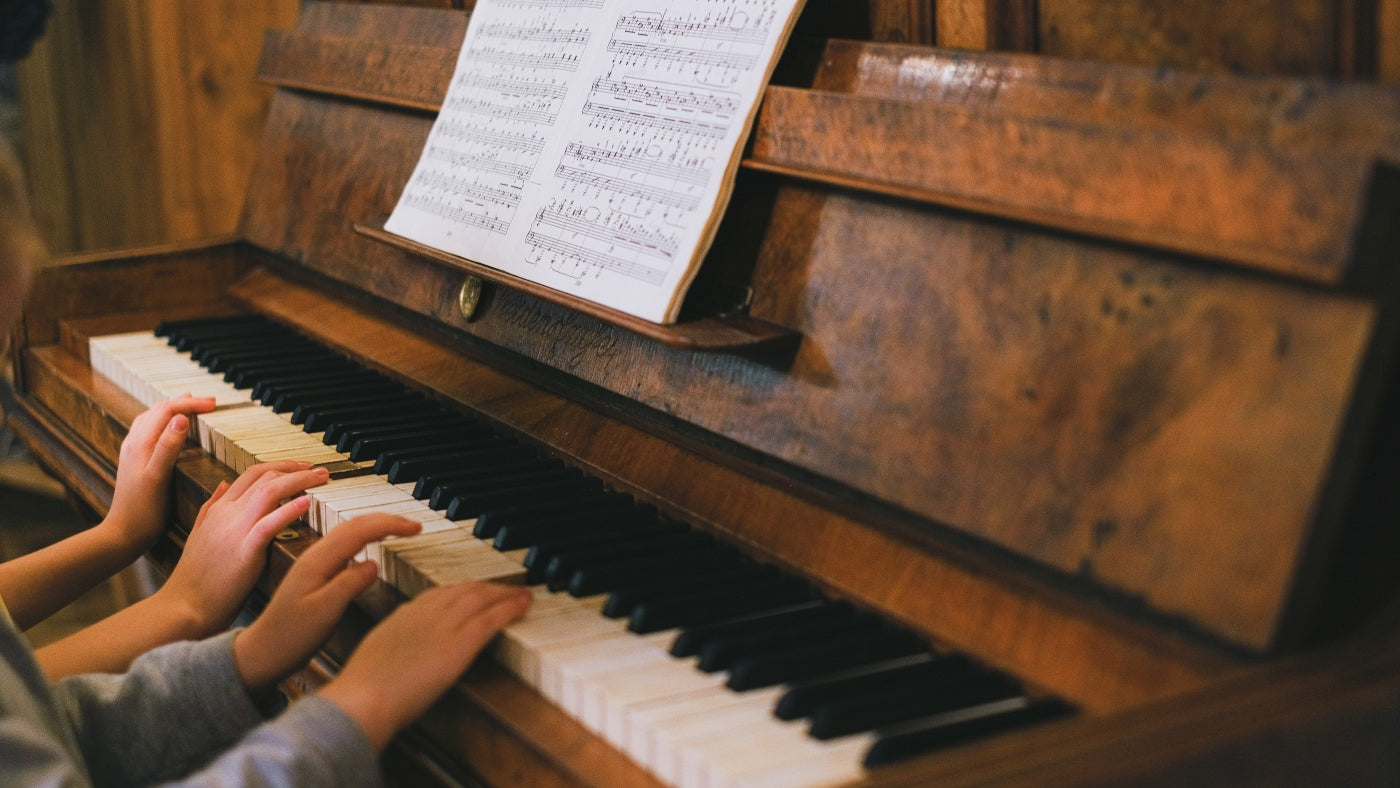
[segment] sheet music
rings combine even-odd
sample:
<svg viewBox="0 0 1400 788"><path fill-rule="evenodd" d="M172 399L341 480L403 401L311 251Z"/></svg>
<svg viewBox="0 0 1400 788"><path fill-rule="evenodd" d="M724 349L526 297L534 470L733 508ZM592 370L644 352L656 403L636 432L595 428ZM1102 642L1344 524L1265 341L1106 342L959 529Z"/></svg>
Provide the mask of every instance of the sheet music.
<svg viewBox="0 0 1400 788"><path fill-rule="evenodd" d="M418 164L385 228L392 233L654 322L673 322L729 196L740 152L780 46L786 40L802 0L479 0L472 14L453 80Z"/></svg>

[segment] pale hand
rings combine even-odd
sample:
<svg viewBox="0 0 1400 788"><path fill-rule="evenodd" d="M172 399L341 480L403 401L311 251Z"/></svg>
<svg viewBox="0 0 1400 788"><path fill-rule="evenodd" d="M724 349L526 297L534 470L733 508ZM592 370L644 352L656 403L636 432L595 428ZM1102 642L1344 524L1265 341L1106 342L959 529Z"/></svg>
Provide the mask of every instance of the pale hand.
<svg viewBox="0 0 1400 788"><path fill-rule="evenodd" d="M120 448L114 497L109 513L102 524L120 543L134 549L143 550L150 546L167 523L170 509L173 468L184 445L188 431L190 415L214 410L214 398L185 395L156 405L135 418Z"/></svg>
<svg viewBox="0 0 1400 788"><path fill-rule="evenodd" d="M338 704L361 725L372 745L381 752L393 735L423 714L462 674L496 634L526 613L532 599L528 590L518 586L471 582L460 585L434 588L399 606L364 638L338 676L321 690L322 696Z"/></svg>
<svg viewBox="0 0 1400 788"><path fill-rule="evenodd" d="M200 634L209 635L228 627L265 566L268 547L275 535L293 524L308 508L309 499L301 493L326 481L328 474L324 468L311 468L304 462L282 461L251 466L230 485L222 482L201 508L187 539L180 560L155 597L167 603L181 606Z"/></svg>
<svg viewBox="0 0 1400 788"><path fill-rule="evenodd" d="M351 563L351 559L369 543L391 536L403 536L418 533L421 524L389 515L373 514L352 519L338 526L300 556L277 588L267 606L251 625L236 636L233 644L235 663L241 679L249 689L256 690L268 687L305 663L328 636L352 599L370 586L375 580L377 569L373 562Z"/></svg>

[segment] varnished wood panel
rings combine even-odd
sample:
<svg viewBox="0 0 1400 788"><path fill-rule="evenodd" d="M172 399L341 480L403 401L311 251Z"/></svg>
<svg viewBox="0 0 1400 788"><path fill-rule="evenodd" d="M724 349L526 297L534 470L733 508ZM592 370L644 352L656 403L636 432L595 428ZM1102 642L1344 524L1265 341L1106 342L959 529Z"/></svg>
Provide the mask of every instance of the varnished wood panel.
<svg viewBox="0 0 1400 788"><path fill-rule="evenodd" d="M926 0L872 0L870 4L871 40L916 44L931 44L935 43L932 4Z"/></svg>
<svg viewBox="0 0 1400 788"><path fill-rule="evenodd" d="M1135 0L1108 2L1097 0L1038 0L1038 52L1050 55L1104 61L1252 73L1327 76L1369 75L1360 61L1371 45L1363 40L1374 35L1374 20L1368 12L1368 3L1351 0L1183 0Z"/></svg>
<svg viewBox="0 0 1400 788"><path fill-rule="evenodd" d="M107 254L73 255L58 258L33 281L29 301L19 327L20 341L27 346L43 346L57 343L61 338L61 320L99 313L121 312L142 308L166 308L187 309L218 302L231 280L248 267L247 260L226 242L212 241L168 244ZM190 272L190 259L200 261L197 267ZM187 272L175 279L175 271Z"/></svg>
<svg viewBox="0 0 1400 788"><path fill-rule="evenodd" d="M1239 134L1211 134L1129 120L1081 119L1068 102L1053 117L1006 108L1012 100L990 109L977 102L896 101L773 87L769 92L754 138L751 165L894 194L1108 238L1139 243L1330 284L1340 283L1360 266L1353 243L1366 206L1379 145L1369 140L1351 148L1332 135L1326 148L1274 142L1307 137L1275 122L1266 140ZM818 122L832 136L823 138L807 131ZM1349 195L1343 200L1317 199L1322 194ZM1308 125L1307 110L1301 110L1300 125ZM1400 148L1382 153L1400 158ZM1198 94L1210 88L1197 83Z"/></svg>
<svg viewBox="0 0 1400 788"><path fill-rule="evenodd" d="M936 45L943 47L975 50L1031 52L1036 48L1036 15L1038 0L927 0L933 7L936 17Z"/></svg>
<svg viewBox="0 0 1400 788"><path fill-rule="evenodd" d="M1378 4L1376 31L1377 29L1376 58L1378 79L1386 84L1400 85L1400 0L1381 0Z"/></svg>
<svg viewBox="0 0 1400 788"><path fill-rule="evenodd" d="M50 247L58 252L127 246L231 232L235 226L271 90L251 81L258 45L266 26L289 26L296 18L297 1L205 2L111 0L89 3L60 0L45 37L19 69L26 156L35 213Z"/></svg>

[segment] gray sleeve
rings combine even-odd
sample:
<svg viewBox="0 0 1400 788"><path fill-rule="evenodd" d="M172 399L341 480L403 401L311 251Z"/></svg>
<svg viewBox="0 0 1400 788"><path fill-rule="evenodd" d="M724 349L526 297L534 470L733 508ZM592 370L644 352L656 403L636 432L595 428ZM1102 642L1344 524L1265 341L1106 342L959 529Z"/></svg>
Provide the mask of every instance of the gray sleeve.
<svg viewBox="0 0 1400 788"><path fill-rule="evenodd" d="M326 786L330 788L369 788L383 785L376 753L358 725L335 704L316 696L309 696L294 703L279 717L254 729L237 744L204 768L177 782L182 786L296 786Z"/></svg>
<svg viewBox="0 0 1400 788"><path fill-rule="evenodd" d="M96 785L139 785L178 779L194 785L378 785L380 777L376 756L360 728L334 704L314 697L297 702L275 721L265 723L238 677L234 664L231 632L206 641L172 644L142 655L125 675L91 675L65 679L54 687L54 695L67 716Z"/></svg>

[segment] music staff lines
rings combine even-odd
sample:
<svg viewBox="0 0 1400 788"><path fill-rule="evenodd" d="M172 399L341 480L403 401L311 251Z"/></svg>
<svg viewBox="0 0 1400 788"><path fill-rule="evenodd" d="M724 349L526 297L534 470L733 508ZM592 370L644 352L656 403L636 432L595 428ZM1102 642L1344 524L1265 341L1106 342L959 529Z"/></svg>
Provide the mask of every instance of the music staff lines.
<svg viewBox="0 0 1400 788"><path fill-rule="evenodd" d="M756 55L738 52L718 52L688 47L670 46L626 42L614 40L609 42L608 51L623 57L669 60L696 66L712 66L744 71L754 68L756 64Z"/></svg>
<svg viewBox="0 0 1400 788"><path fill-rule="evenodd" d="M483 26L479 32L482 37L514 41L525 41L561 44L585 45L590 39L590 31L583 28L557 28L545 26L525 26L502 23Z"/></svg>
<svg viewBox="0 0 1400 788"><path fill-rule="evenodd" d="M625 100L651 105L662 106L679 111L691 111L701 114L712 115L724 120L732 118L738 110L737 102L732 95L673 88L660 87L651 83L603 78L594 79L592 86L594 94L612 95Z"/></svg>
<svg viewBox="0 0 1400 788"><path fill-rule="evenodd" d="M465 153L449 148L434 145L429 147L426 153L426 158L456 168L472 168L479 171L490 172L522 180L529 176L531 167L489 156Z"/></svg>
<svg viewBox="0 0 1400 788"><path fill-rule="evenodd" d="M538 154L542 149L545 142L541 139L476 127L460 121L453 120L440 123L441 136L491 146L514 149L531 154Z"/></svg>
<svg viewBox="0 0 1400 788"><path fill-rule="evenodd" d="M586 186L602 189L625 196L687 211L695 210L700 204L697 195L676 192L668 188L635 183L607 175L595 173L585 169L560 164L555 171L555 175L562 180Z"/></svg>
<svg viewBox="0 0 1400 788"><path fill-rule="evenodd" d="M471 100L463 98L454 98L443 104L446 109L469 114L483 115L491 118L518 121L544 125L553 125L557 117L557 110L552 109L502 104L486 100Z"/></svg>
<svg viewBox="0 0 1400 788"><path fill-rule="evenodd" d="M565 156L594 164L604 164L646 175L654 176L673 182L688 183L697 186L702 186L708 182L711 174L708 169L700 167L677 165L594 146L573 142L566 147Z"/></svg>
<svg viewBox="0 0 1400 788"><path fill-rule="evenodd" d="M555 99L563 99L567 94L568 89L566 85L549 82L540 82L517 80L475 72L458 78L456 85L476 88L508 95L537 96Z"/></svg>
<svg viewBox="0 0 1400 788"><path fill-rule="evenodd" d="M487 231L504 235L509 230L509 222L464 209L447 203L424 194L413 194L406 199L408 205L419 210L436 215L462 225L474 226Z"/></svg>
<svg viewBox="0 0 1400 788"><path fill-rule="evenodd" d="M450 176L435 170L427 170L419 174L418 183L426 188L444 191L456 196L468 197L476 201L512 209L519 204L519 190L494 188L476 183L467 179Z"/></svg>
<svg viewBox="0 0 1400 788"><path fill-rule="evenodd" d="M713 139L722 139L728 129L725 125L693 119L651 114L643 111L612 107L589 100L582 108L582 114L614 122L627 123L640 127Z"/></svg>
<svg viewBox="0 0 1400 788"><path fill-rule="evenodd" d="M615 27L616 32L636 35L655 36L667 36L704 39L754 45L762 45L766 39L767 30L750 27L738 28L729 27L729 19L722 19L711 22L697 22L678 19L670 19L657 14L635 14L620 18Z"/></svg>
<svg viewBox="0 0 1400 788"><path fill-rule="evenodd" d="M635 262L615 258L596 252L585 247L548 236L531 230L526 237L526 244L557 255L572 258L578 265L591 266L616 272L651 285L660 285L664 280L664 272Z"/></svg>
<svg viewBox="0 0 1400 788"><path fill-rule="evenodd" d="M578 216L554 210L541 210L536 216L536 226L548 226L614 246L624 246L638 253L657 258L669 263L675 256L676 245L674 239L665 237L657 238L658 234L632 225L617 227L591 222Z"/></svg>
<svg viewBox="0 0 1400 788"><path fill-rule="evenodd" d="M527 53L509 49L483 46L474 48L469 52L469 60L478 63L485 63L528 69L559 70L572 72L577 69L579 57L575 54L560 52Z"/></svg>

